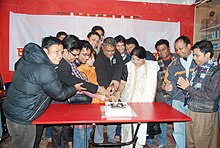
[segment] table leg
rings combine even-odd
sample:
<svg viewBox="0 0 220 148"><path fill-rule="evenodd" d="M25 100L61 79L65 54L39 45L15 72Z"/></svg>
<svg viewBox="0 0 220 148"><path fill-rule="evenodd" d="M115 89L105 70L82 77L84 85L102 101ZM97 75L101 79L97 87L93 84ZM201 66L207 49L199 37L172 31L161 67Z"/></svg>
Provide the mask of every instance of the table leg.
<svg viewBox="0 0 220 148"><path fill-rule="evenodd" d="M75 137L74 132L75 125L73 125L73 130L72 128L73 132L73 137L72 144L72 148L74 148L74 135Z"/></svg>
<svg viewBox="0 0 220 148"><path fill-rule="evenodd" d="M141 123L139 122L138 121L136 129L133 136L131 137L133 137L131 141L120 143L109 143L105 144L101 143L95 143L94 140L94 134L92 131L91 140L91 144L96 147L109 147L124 146L133 144L134 147L137 141L137 137L138 139L137 134ZM94 129L93 131L95 131L95 126Z"/></svg>
<svg viewBox="0 0 220 148"><path fill-rule="evenodd" d="M139 128L141 124L140 122L138 123L137 124L137 125L134 136L133 137L133 141L132 139L133 143L133 147L135 148L136 143L138 138L137 135Z"/></svg>
<svg viewBox="0 0 220 148"><path fill-rule="evenodd" d="M87 148L87 128L85 123L84 126L84 148Z"/></svg>

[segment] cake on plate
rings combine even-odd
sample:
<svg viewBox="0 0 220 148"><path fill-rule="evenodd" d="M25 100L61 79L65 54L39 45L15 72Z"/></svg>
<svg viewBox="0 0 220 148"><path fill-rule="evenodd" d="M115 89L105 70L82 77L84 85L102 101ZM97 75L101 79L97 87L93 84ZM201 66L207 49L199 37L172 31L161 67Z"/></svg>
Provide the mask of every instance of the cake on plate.
<svg viewBox="0 0 220 148"><path fill-rule="evenodd" d="M130 106L125 102L105 102L105 113L106 117L121 117L125 116L123 117L133 116L133 112Z"/></svg>

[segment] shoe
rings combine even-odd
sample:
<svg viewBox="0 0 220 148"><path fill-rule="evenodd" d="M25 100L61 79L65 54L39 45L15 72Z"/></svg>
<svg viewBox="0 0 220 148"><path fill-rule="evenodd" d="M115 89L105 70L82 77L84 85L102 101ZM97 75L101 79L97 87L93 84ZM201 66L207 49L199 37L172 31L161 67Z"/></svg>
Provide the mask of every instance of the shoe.
<svg viewBox="0 0 220 148"><path fill-rule="evenodd" d="M146 147L149 148L157 148L153 145L151 145L147 144Z"/></svg>
<svg viewBox="0 0 220 148"><path fill-rule="evenodd" d="M69 148L72 148L73 147L73 143L72 142L68 142Z"/></svg>
<svg viewBox="0 0 220 148"><path fill-rule="evenodd" d="M166 148L166 145L159 145L158 148Z"/></svg>
<svg viewBox="0 0 220 148"><path fill-rule="evenodd" d="M47 138L47 141L51 143L52 142L52 138Z"/></svg>
<svg viewBox="0 0 220 148"><path fill-rule="evenodd" d="M52 142L52 138L49 138L46 137L42 138L43 141Z"/></svg>
<svg viewBox="0 0 220 148"><path fill-rule="evenodd" d="M117 143L120 143L121 141L121 137L119 136L115 136L114 139Z"/></svg>

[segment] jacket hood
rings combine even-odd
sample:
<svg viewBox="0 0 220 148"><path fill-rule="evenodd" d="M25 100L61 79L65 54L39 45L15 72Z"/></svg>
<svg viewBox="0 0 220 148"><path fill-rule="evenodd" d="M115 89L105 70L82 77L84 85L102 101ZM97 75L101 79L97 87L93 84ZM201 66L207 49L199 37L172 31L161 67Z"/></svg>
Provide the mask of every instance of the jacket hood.
<svg viewBox="0 0 220 148"><path fill-rule="evenodd" d="M34 43L29 43L26 45L25 46L23 50L22 57L25 61L37 63L44 63L46 64L51 63L49 59L43 49L38 45Z"/></svg>

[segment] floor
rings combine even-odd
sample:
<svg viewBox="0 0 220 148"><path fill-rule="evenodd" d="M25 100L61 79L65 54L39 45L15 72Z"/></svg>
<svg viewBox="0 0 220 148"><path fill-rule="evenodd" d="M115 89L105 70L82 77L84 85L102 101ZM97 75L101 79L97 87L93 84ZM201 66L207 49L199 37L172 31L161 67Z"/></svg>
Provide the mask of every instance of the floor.
<svg viewBox="0 0 220 148"><path fill-rule="evenodd" d="M168 141L167 148L173 148L175 147L174 140L172 136L172 133L173 131L171 126L168 126L168 131L167 135ZM42 138L42 140L39 148L52 148L51 142ZM10 137L7 138L0 144L0 148L10 148ZM158 143L155 137L155 148L156 148L156 146ZM95 147L90 145L89 147L91 148L95 148ZM147 144L145 147L146 148L148 148Z"/></svg>
<svg viewBox="0 0 220 148"><path fill-rule="evenodd" d="M173 148L175 147L174 140L172 136L172 133L173 131L171 127L168 128L167 138L168 136L168 141L167 148ZM43 140L42 141L40 148L52 148L52 147L51 143L46 140L41 139ZM10 148L9 141L10 138L7 138L4 142L0 143L0 148ZM218 147L220 147L220 132L219 130L218 137ZM157 144L157 140L155 140L156 145ZM92 146L90 146L90 148L95 148ZM146 145L145 148L148 148Z"/></svg>

